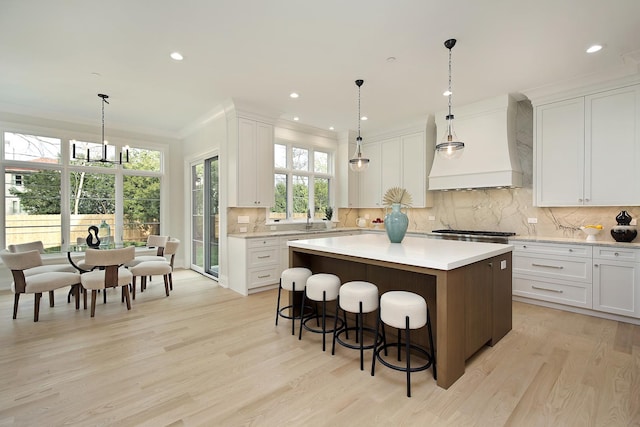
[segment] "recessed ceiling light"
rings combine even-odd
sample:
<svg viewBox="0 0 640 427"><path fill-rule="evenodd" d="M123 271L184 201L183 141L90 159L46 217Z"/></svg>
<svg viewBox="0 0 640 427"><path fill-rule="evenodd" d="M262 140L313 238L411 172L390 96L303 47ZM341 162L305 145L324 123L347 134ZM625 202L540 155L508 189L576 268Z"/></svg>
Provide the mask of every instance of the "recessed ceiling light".
<svg viewBox="0 0 640 427"><path fill-rule="evenodd" d="M444 93L443 91L443 96L448 96L452 95L452 92L448 90L447 89Z"/></svg>
<svg viewBox="0 0 640 427"><path fill-rule="evenodd" d="M368 120L368 117L366 116L363 116L362 115L361 120L365 121Z"/></svg>
<svg viewBox="0 0 640 427"><path fill-rule="evenodd" d="M296 116L292 119L295 121L299 121L299 117Z"/></svg>
<svg viewBox="0 0 640 427"><path fill-rule="evenodd" d="M289 96L294 99L299 98L299 94L295 92L292 92Z"/></svg>
<svg viewBox="0 0 640 427"><path fill-rule="evenodd" d="M170 56L171 58L177 61L179 61L183 60L183 55L178 52L174 52L170 54Z"/></svg>
<svg viewBox="0 0 640 427"><path fill-rule="evenodd" d="M587 54L588 53L594 53L600 51L603 47L604 46L597 44L595 44L586 49Z"/></svg>
<svg viewBox="0 0 640 427"><path fill-rule="evenodd" d="M331 126L330 125L329 130L334 130L334 128L335 127Z"/></svg>

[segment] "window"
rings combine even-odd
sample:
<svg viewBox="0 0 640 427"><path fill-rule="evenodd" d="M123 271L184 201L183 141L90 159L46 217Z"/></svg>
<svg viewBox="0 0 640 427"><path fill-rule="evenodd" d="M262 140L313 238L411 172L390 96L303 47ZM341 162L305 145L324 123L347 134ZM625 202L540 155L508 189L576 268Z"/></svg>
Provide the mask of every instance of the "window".
<svg viewBox="0 0 640 427"><path fill-rule="evenodd" d="M148 234L160 234L160 185L163 178L162 165L162 151L144 148L129 148L129 162L122 165L105 162L86 162L86 151L90 150L90 158L102 158L102 144L66 139L63 147L62 139L14 132L2 132L0 136L4 137L4 156L1 166L5 176L5 225L2 237L5 245L42 240L48 253L66 250L66 245L86 240L88 227L94 225L100 228L99 237L109 243L120 242L126 244L145 245ZM109 160L125 145L116 144L107 146ZM74 145L78 159L73 158ZM62 197L69 201L61 204Z"/></svg>
<svg viewBox="0 0 640 427"><path fill-rule="evenodd" d="M326 207L330 205L331 185L333 178L331 161L332 157L329 151L311 147L307 147L293 143L275 142L274 147L274 170L275 202L270 212L269 220L306 220L308 211L312 213L312 218L319 220L324 219Z"/></svg>

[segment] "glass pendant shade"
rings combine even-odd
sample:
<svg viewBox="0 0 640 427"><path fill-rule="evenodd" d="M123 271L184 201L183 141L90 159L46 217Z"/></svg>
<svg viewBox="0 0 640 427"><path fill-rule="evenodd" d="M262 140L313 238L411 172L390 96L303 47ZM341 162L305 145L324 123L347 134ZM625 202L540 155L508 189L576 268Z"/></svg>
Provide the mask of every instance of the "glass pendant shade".
<svg viewBox="0 0 640 427"><path fill-rule="evenodd" d="M443 136L442 141L436 145L436 150L438 154L441 158L449 160L454 159L461 157L464 149L464 143L459 140L454 130L453 131L452 118L447 117L447 132Z"/></svg>
<svg viewBox="0 0 640 427"><path fill-rule="evenodd" d="M357 142L357 147L353 157L349 161L350 168L352 171L359 172L366 170L369 167L370 159L362 157L361 148L361 142L362 138L358 137Z"/></svg>

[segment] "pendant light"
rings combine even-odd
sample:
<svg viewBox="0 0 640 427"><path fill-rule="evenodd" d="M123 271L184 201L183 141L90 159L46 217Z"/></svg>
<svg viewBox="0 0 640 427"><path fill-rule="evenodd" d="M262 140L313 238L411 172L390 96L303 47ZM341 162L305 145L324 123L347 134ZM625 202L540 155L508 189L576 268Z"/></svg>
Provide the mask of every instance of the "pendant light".
<svg viewBox="0 0 640 427"><path fill-rule="evenodd" d="M123 154L121 150L118 160L107 160L107 148L108 142L105 138L104 111L104 105L110 103L106 100L110 97L105 94L97 94L102 100L102 135L102 157L98 159L92 159L90 156L90 151L91 150L87 149L86 158L80 158L76 156L76 146L74 141L72 148L72 155L73 159L78 159L90 163L95 162L100 163L123 164ZM125 157L124 162L127 163L129 162L129 146L122 147L125 152Z"/></svg>
<svg viewBox="0 0 640 427"><path fill-rule="evenodd" d="M356 140L357 144L356 151L353 157L349 161L350 166L351 170L358 172L364 171L369 167L370 159L362 157L361 149L362 139L360 133L361 116L360 107L360 89L364 81L360 79L355 81L355 83L358 87L358 135Z"/></svg>
<svg viewBox="0 0 640 427"><path fill-rule="evenodd" d="M453 129L453 123L454 115L452 114L451 101L452 96L451 83L451 68L452 70L451 51L456 43L456 39L449 39L444 42L444 46L449 50L449 67L448 94L448 115L446 116L447 126L446 132L441 142L436 145L436 150L439 156L446 159L453 159L458 158L462 155L464 148L464 143L459 140Z"/></svg>

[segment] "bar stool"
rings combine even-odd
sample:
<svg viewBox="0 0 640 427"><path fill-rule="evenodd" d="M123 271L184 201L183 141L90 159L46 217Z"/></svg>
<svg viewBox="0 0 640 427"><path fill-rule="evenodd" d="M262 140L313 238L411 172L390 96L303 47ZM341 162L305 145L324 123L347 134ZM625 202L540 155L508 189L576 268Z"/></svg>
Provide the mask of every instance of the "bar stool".
<svg viewBox="0 0 640 427"><path fill-rule="evenodd" d="M300 304L300 311L298 315L295 314L294 306L294 302L280 309L281 290L285 290L295 292L305 291L307 280L312 274L311 270L301 267L287 268L282 272L279 285L278 292L277 306L275 324L277 326L279 317L287 318L292 320L292 325L291 334L295 336L295 319L299 319L302 320L312 314L314 308L304 305L304 294ZM291 315L285 314L284 310L291 309ZM310 314L306 316L304 314L307 309L311 310Z"/></svg>
<svg viewBox="0 0 640 427"><path fill-rule="evenodd" d="M322 347L324 352L326 349L326 332L334 333L334 329L327 329L326 324L326 319L338 316L338 309L337 300L341 283L340 278L333 274L319 273L311 276L307 279L305 290L305 297L310 300L316 302L322 302L322 312L321 314L316 311L315 315L310 316L300 323L299 340L301 339L303 328L314 333L322 333L323 346ZM336 308L335 312L336 316L330 315L326 316L326 305L327 301L336 301ZM308 322L315 319L316 325L321 327L320 329L311 327L307 325ZM344 323L342 319L336 319L339 323L338 329L343 327ZM320 317L322 320L322 325L318 325Z"/></svg>
<svg viewBox="0 0 640 427"><path fill-rule="evenodd" d="M398 343L386 343L375 348L372 363L371 375L374 376L376 358L385 366L407 373L407 396L411 398L410 377L411 372L423 371L433 366L433 377L436 378L436 371L435 356L430 319L426 302L422 296L411 292L403 291L390 291L383 294L380 300L380 309L376 329L378 330L382 321L383 329L385 324L398 329ZM426 324L430 348L430 352L423 348L410 342L410 330L422 328ZM401 350L404 346L406 361L406 366L393 364L385 360L380 353L390 347L398 347L397 361L401 361ZM426 359L426 363L416 367L411 367L411 350L422 355ZM404 328L405 334L405 344L402 343L401 335Z"/></svg>
<svg viewBox="0 0 640 427"><path fill-rule="evenodd" d="M377 286L369 282L361 281L352 281L344 284L340 287L337 306L339 310L343 310L344 318L344 326L337 329L338 312L335 317L332 350L332 355L335 355L335 347L336 341L343 346L348 348L360 350L360 370L363 370L364 349L374 349L379 342L386 343L383 326L382 335L372 328L364 327L364 322L363 315L377 310L379 306L379 299ZM344 333L347 340L349 331L356 331L356 345L346 342L341 339L341 335ZM356 327L348 327L346 320L346 312L348 312L356 314ZM364 345L364 330L373 335L374 339L372 344Z"/></svg>

